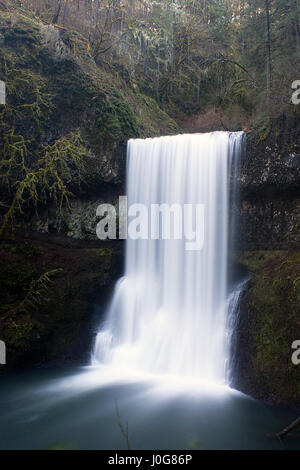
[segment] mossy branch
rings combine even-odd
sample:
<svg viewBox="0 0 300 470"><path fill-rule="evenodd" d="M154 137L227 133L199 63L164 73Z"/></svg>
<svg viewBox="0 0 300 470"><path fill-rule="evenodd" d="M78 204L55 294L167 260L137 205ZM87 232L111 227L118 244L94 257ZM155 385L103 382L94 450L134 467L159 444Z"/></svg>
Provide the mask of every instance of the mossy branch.
<svg viewBox="0 0 300 470"><path fill-rule="evenodd" d="M13 183L15 190L12 201L3 219L2 225L0 229L0 238L3 238L10 226L13 227L13 219L16 213L22 213L22 206L26 203L31 202L35 205L42 201L53 200L60 209L64 203L69 204L69 199L72 194L69 190L69 184L72 180L72 170L74 170L79 184L82 179L82 173L84 169L84 159L86 152L81 136L78 132L73 132L68 135L57 140L54 144L44 147L42 156L36 164L34 169L28 169L25 163L26 145L22 139L19 147L15 146L8 160L5 160L0 163L0 168L6 168L6 171L0 175L1 179L8 182L12 174L17 170L23 172L23 178Z"/></svg>

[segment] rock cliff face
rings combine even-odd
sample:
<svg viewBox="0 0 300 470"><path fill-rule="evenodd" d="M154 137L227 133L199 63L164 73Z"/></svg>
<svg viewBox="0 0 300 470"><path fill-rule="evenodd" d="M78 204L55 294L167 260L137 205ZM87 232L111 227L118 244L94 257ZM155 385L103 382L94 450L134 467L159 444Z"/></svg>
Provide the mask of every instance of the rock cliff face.
<svg viewBox="0 0 300 470"><path fill-rule="evenodd" d="M300 153L300 147L295 144L289 146L284 150L279 149L277 145L257 142L257 136L253 133L248 133L247 138L246 151L243 156L241 163L239 186L241 203L235 210L238 221L235 246L240 250L263 250L286 249L297 246L299 242L300 212ZM31 217L27 226L33 230L51 233L56 232L78 239L96 239L96 226L97 222L96 211L97 206L102 203L111 203L117 207L118 197L125 194L125 179L126 145L122 145L115 154L108 155L104 159L88 161L83 188L83 194L79 195L72 200L69 209L58 214L56 209L50 206Z"/></svg>
<svg viewBox="0 0 300 470"><path fill-rule="evenodd" d="M236 246L239 250L235 254L237 260L248 268L250 279L241 298L238 315L233 350L234 376L233 386L246 393L272 404L291 406L296 408L300 406L300 367L292 363L292 343L300 338L300 313L299 309L300 289L300 253L299 249L300 203L299 195L300 177L299 146L294 144L281 148L271 143L257 143L256 136L249 134L247 141L247 151L243 158L241 166L240 187L241 204L238 210L238 221Z"/></svg>
<svg viewBox="0 0 300 470"><path fill-rule="evenodd" d="M291 144L281 150L277 144L258 142L258 137L253 133L247 136L246 151L242 160L240 178L241 204L239 211L239 222L237 234L237 243L239 248L243 250L259 250L286 249L299 244L300 210L300 157L297 153L300 148L297 144Z"/></svg>
<svg viewBox="0 0 300 470"><path fill-rule="evenodd" d="M291 406L296 408L300 406L300 367L292 363L292 345L294 341L299 339L300 325L300 312L299 307L300 285L299 281L300 269L300 253L296 251L252 251L239 253L239 261L248 267L251 277L241 297L240 301L233 346L233 386L249 395L263 400L271 404Z"/></svg>

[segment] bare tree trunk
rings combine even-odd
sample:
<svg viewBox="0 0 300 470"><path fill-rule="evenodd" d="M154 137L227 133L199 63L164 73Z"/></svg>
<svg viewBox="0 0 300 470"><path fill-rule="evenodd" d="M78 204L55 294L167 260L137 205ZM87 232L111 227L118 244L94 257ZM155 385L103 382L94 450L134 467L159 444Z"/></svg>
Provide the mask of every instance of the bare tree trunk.
<svg viewBox="0 0 300 470"><path fill-rule="evenodd" d="M62 24L63 26L66 22L69 14L69 0L66 0L66 1L63 14Z"/></svg>
<svg viewBox="0 0 300 470"><path fill-rule="evenodd" d="M159 96L160 78L160 45L158 45L157 56L157 69L156 86L156 92L157 98L159 101Z"/></svg>
<svg viewBox="0 0 300 470"><path fill-rule="evenodd" d="M296 44L296 48L298 52L300 49L300 29L298 13L300 4L300 1L298 0L294 0L292 8L294 9L296 13L295 16L293 23L293 29L295 34Z"/></svg>
<svg viewBox="0 0 300 470"><path fill-rule="evenodd" d="M299 23L298 19L296 19L295 24L296 41L296 47L299 52L300 49L300 30Z"/></svg>
<svg viewBox="0 0 300 470"><path fill-rule="evenodd" d="M63 0L59 0L59 3L55 14L52 20L52 24L57 24L61 10L63 2Z"/></svg>
<svg viewBox="0 0 300 470"><path fill-rule="evenodd" d="M300 48L300 29L299 22L298 11L300 3L299 0L296 0L295 4L295 8L297 12L295 19L295 27L296 43L296 47L299 52Z"/></svg>
<svg viewBox="0 0 300 470"><path fill-rule="evenodd" d="M265 4L266 24L266 65L267 87L267 91L268 95L270 94L271 86L271 44L270 23L270 0L265 0Z"/></svg>
<svg viewBox="0 0 300 470"><path fill-rule="evenodd" d="M197 85L196 100L197 104L199 104L200 100L200 92L201 80L201 76L200 71L198 75Z"/></svg>

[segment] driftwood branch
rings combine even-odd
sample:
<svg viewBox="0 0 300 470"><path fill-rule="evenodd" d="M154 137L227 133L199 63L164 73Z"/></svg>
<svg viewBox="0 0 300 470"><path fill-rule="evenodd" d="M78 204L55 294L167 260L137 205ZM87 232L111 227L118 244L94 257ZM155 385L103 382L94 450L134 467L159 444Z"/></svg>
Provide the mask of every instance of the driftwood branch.
<svg viewBox="0 0 300 470"><path fill-rule="evenodd" d="M269 434L268 437L275 437L280 439L285 436L289 433L294 429L299 426L300 426L300 417L299 417L288 426L278 433L274 434Z"/></svg>
<svg viewBox="0 0 300 470"><path fill-rule="evenodd" d="M117 424L126 442L127 449L130 450L131 450L131 445L129 437L128 423L126 423L126 427L125 429L122 423L118 407L117 402L115 402L116 411L117 419Z"/></svg>

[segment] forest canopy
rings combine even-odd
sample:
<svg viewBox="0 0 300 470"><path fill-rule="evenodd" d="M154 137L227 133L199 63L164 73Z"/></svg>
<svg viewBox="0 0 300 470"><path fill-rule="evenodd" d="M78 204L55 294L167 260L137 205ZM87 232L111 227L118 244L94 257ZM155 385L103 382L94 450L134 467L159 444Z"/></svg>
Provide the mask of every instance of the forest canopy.
<svg viewBox="0 0 300 470"><path fill-rule="evenodd" d="M226 111L230 118L231 125L238 127L254 119L264 120L268 117L277 117L284 113L291 112L291 85L299 76L300 29L299 22L300 8L298 0L175 0L23 0L45 22L54 23L63 27L72 28L84 35L91 54L99 65L115 67L144 92L156 98L172 114L179 112L193 114L213 106Z"/></svg>

